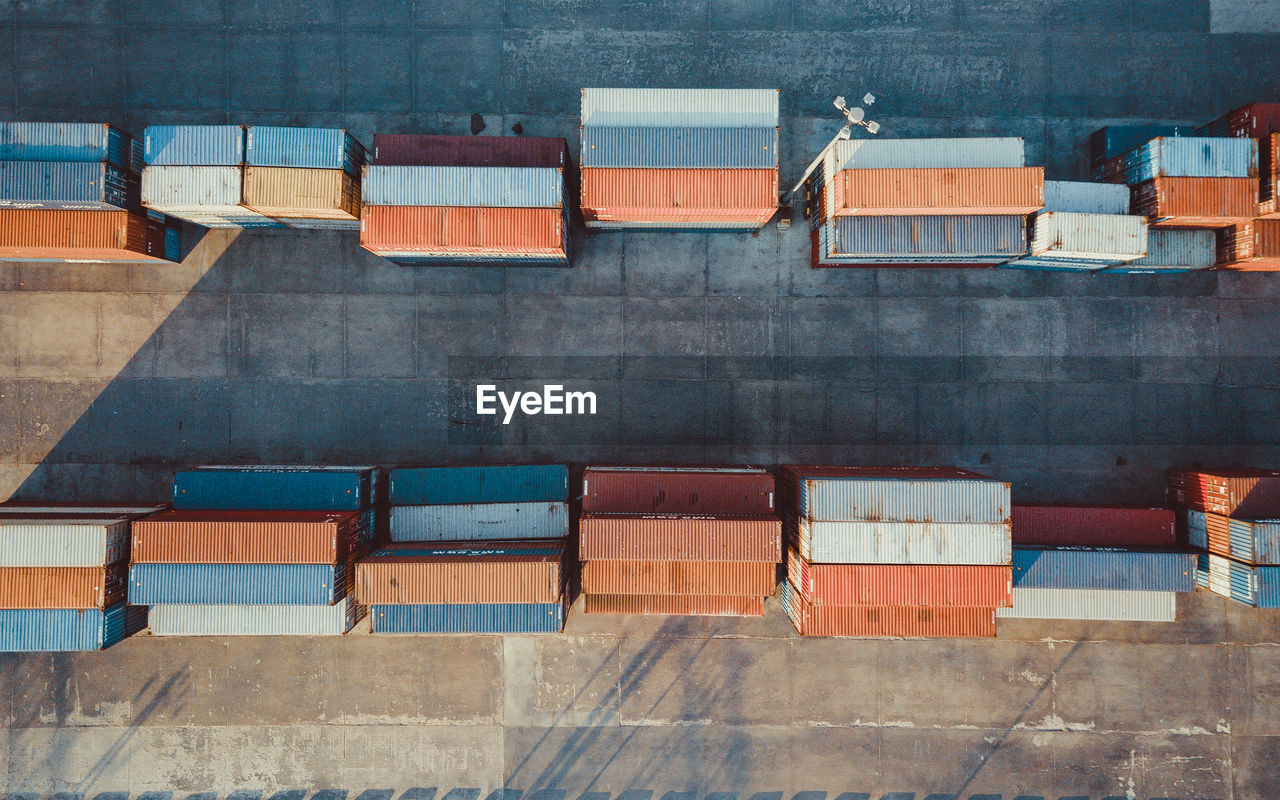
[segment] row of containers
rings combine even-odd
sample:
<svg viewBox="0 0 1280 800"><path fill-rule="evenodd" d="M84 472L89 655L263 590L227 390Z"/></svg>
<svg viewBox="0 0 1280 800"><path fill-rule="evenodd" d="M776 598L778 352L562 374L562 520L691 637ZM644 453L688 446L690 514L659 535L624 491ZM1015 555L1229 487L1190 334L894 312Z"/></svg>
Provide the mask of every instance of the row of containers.
<svg viewBox="0 0 1280 800"><path fill-rule="evenodd" d="M779 202L778 90L582 89L578 161L563 138L374 135L372 155L345 130L236 125L148 127L140 143L113 128L96 124L0 123L0 257L35 259L176 259L178 238L169 218L211 226L359 229L362 247L402 265L570 265L572 232L578 213L587 229L758 229L775 216ZM1280 156L1280 103L1254 103L1204 126L1108 126L1089 139L1094 182L1046 180L1042 167L1026 166L1024 140L1015 138L870 139L836 141L824 151L806 188L814 267L979 267L1159 273L1205 269L1280 270L1280 212L1276 207Z"/></svg>
<svg viewBox="0 0 1280 800"><path fill-rule="evenodd" d="M177 473L170 507L0 504L0 651L98 650L142 629L156 636L253 635L343 635L367 617L371 634L556 633L579 593L584 614L761 616L775 593L799 634L809 636L991 637L1002 618L1172 622L1178 595L1201 587L1254 607L1280 608L1280 472L1259 470L1170 471L1168 509L1011 504L1009 483L955 468L784 466L778 472L744 467L588 467L573 482L565 465L394 468L386 481L377 467L210 466Z"/></svg>

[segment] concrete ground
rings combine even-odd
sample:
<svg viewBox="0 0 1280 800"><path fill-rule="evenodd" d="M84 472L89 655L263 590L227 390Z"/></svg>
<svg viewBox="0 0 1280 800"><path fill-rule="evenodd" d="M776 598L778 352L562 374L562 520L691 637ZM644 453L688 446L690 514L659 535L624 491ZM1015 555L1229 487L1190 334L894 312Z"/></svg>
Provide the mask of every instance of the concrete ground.
<svg viewBox="0 0 1280 800"><path fill-rule="evenodd" d="M1179 463L1280 465L1280 282L1274 275L1072 276L990 270L810 271L803 229L742 234L599 234L585 238L573 269L405 269L362 252L350 234L190 231L182 266L0 264L0 499L163 500L174 470L200 462L440 463L534 461L930 463L964 465L1014 482L1015 500L1161 503L1163 469ZM427 787L467 800L500 786L687 800L720 792L890 796L1198 797L1261 800L1280 796L1277 617L1203 595L1186 600L1176 626L1003 623L997 642L797 641L775 606L763 623L571 618L568 636L310 640L132 640L103 654L3 657L8 788L29 792ZM1019 135L1051 179L1085 178L1085 135L1108 122L1200 122L1247 101L1278 98L1280 17L1258 0L1047 0L599 2L237 2L233 0L27 0L0 4L0 118L109 120L137 133L149 122L341 125L369 144L373 132L524 133L576 137L577 90L584 85L781 87L784 183L794 178L836 128L829 97L875 91L883 135ZM598 394L595 417L519 417L508 427L473 412L478 382L528 389L551 383Z"/></svg>

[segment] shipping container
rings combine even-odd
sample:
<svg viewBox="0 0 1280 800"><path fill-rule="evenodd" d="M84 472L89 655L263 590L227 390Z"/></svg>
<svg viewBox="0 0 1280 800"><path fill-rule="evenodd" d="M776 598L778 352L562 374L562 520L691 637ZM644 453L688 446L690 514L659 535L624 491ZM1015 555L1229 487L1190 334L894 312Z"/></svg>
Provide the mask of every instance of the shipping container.
<svg viewBox="0 0 1280 800"><path fill-rule="evenodd" d="M587 513L730 515L748 516L776 514L774 477L766 470L752 467L668 467L590 466L585 468L583 477L582 510Z"/></svg>
<svg viewBox="0 0 1280 800"><path fill-rule="evenodd" d="M367 166L364 170L361 186L363 202L368 205L552 208L557 209L563 207L564 189L563 170L552 168L514 167L401 167Z"/></svg>
<svg viewBox="0 0 1280 800"><path fill-rule="evenodd" d="M1173 273L1207 269L1215 265L1217 256L1217 243L1214 231L1201 229L1165 229L1148 227L1147 236L1147 255L1139 259L1108 268L1107 272L1142 273Z"/></svg>
<svg viewBox="0 0 1280 800"><path fill-rule="evenodd" d="M0 122L0 160L76 162L106 162L118 168L140 174L144 165L142 149L136 141L122 131L109 125L100 123L34 122Z"/></svg>
<svg viewBox="0 0 1280 800"><path fill-rule="evenodd" d="M332 230L358 232L361 226L360 219L320 219L301 217L276 217L276 221L287 228L305 230Z"/></svg>
<svg viewBox="0 0 1280 800"><path fill-rule="evenodd" d="M514 167L569 168L567 143L564 139L531 137L418 135L414 134L375 134L373 141L374 150L373 163L380 166Z"/></svg>
<svg viewBox="0 0 1280 800"><path fill-rule="evenodd" d="M52 260L141 262L150 261L176 261L179 257L177 241L168 239L169 229L162 223L139 214L123 211L85 211L0 209L0 259L26 261L48 261Z"/></svg>
<svg viewBox="0 0 1280 800"><path fill-rule="evenodd" d="M1280 516L1280 471L1246 468L1242 469L1188 470L1169 469L1169 490L1175 504L1198 510L1247 519L1268 519Z"/></svg>
<svg viewBox="0 0 1280 800"><path fill-rule="evenodd" d="M778 174L776 170L740 169L657 169L583 168L581 172L581 201L584 218L589 227L599 222L642 223L662 224L673 228L692 223L732 227L761 227L778 211Z"/></svg>
<svg viewBox="0 0 1280 800"><path fill-rule="evenodd" d="M402 468L390 472L390 502L394 505L413 505L528 502L562 502L568 498L568 469L562 465L515 465L511 466L477 466Z"/></svg>
<svg viewBox="0 0 1280 800"><path fill-rule="evenodd" d="M1253 565L1280 565L1280 519L1260 520L1237 519L1218 514L1187 510L1186 515L1187 521L1188 541L1192 546L1203 549L1215 554Z"/></svg>
<svg viewBox="0 0 1280 800"><path fill-rule="evenodd" d="M1143 216L1050 212L1033 216L1030 250L1028 255L1008 262L1005 266L1017 269L1080 271L1096 270L1136 260L1146 254L1148 223Z"/></svg>
<svg viewBox="0 0 1280 800"><path fill-rule="evenodd" d="M298 219L309 217L325 219L358 220L361 213L359 182L341 170L264 167L245 167L243 190L243 205L270 217Z"/></svg>
<svg viewBox="0 0 1280 800"><path fill-rule="evenodd" d="M1277 199L1280 195L1280 133L1273 133L1259 141L1260 204L1258 216L1280 216L1280 211L1277 207Z"/></svg>
<svg viewBox="0 0 1280 800"><path fill-rule="evenodd" d="M395 542L566 538L569 534L568 503L500 503L415 506L396 506L391 509L390 526L391 540Z"/></svg>
<svg viewBox="0 0 1280 800"><path fill-rule="evenodd" d="M586 594L659 595L724 595L739 596L772 594L777 582L775 563L763 562L660 561L655 560L621 560L617 561L584 561L581 570L581 589Z"/></svg>
<svg viewBox="0 0 1280 800"><path fill-rule="evenodd" d="M98 567L129 559L129 520L122 518L52 519L0 516L0 567Z"/></svg>
<svg viewBox="0 0 1280 800"><path fill-rule="evenodd" d="M138 177L108 163L31 161L11 161L0 161L0 208L25 209L54 209L92 211L140 210L140 186Z"/></svg>
<svg viewBox="0 0 1280 800"><path fill-rule="evenodd" d="M230 605L216 604L194 605L155 605L150 608L149 625L151 634L157 636L292 636L343 635L365 616L366 609L347 596L333 605Z"/></svg>
<svg viewBox="0 0 1280 800"><path fill-rule="evenodd" d="M1251 222L1220 229L1217 233L1217 259L1219 267L1239 271L1280 271L1280 219L1256 219Z"/></svg>
<svg viewBox="0 0 1280 800"><path fill-rule="evenodd" d="M210 465L179 472L175 475L173 486L173 506L177 509L278 510L359 510L375 504L379 468L371 466L330 466L266 465L256 466Z"/></svg>
<svg viewBox="0 0 1280 800"><path fill-rule="evenodd" d="M1195 589L1195 554L1170 550L1073 547L1020 547L1013 550L1013 587L1035 588L1110 589L1142 591L1164 591L1187 592Z"/></svg>
<svg viewBox="0 0 1280 800"><path fill-rule="evenodd" d="M1026 217L1018 215L921 215L917 216L843 216L822 225L818 232L819 260L835 263L888 263L899 260L915 263L934 261L945 263L972 261L977 264L996 264L1027 253Z"/></svg>
<svg viewBox="0 0 1280 800"><path fill-rule="evenodd" d="M1025 143L1021 137L975 137L970 138L890 139L853 139L836 141L824 156L824 167L816 175L820 182L829 183L836 174L847 169L969 168L1020 168L1025 166Z"/></svg>
<svg viewBox="0 0 1280 800"><path fill-rule="evenodd" d="M92 651L105 649L146 626L147 610L141 607L127 606L122 602L105 609L0 609L0 652L47 652Z"/></svg>
<svg viewBox="0 0 1280 800"><path fill-rule="evenodd" d="M147 127L144 132L144 157L147 165L182 166L238 166L243 163L245 152L245 127L236 125L163 125Z"/></svg>
<svg viewBox="0 0 1280 800"><path fill-rule="evenodd" d="M133 524L131 556L134 563L300 564L335 564L361 554L372 537L367 531L362 532L360 514L352 511L243 511L221 510L171 510Z"/></svg>
<svg viewBox="0 0 1280 800"><path fill-rule="evenodd" d="M371 610L372 631L376 633L399 634L452 633L471 634L489 633L494 634L557 633L562 630L567 613L566 602L558 601L543 603L463 603L374 605Z"/></svg>
<svg viewBox="0 0 1280 800"><path fill-rule="evenodd" d="M275 220L242 205L242 171L240 167L203 167L166 166L146 168L142 176L142 202L149 208L209 227L229 226L244 227L270 227L280 225Z"/></svg>
<svg viewBox="0 0 1280 800"><path fill-rule="evenodd" d="M118 561L111 564L85 567L0 567L0 609L56 608L71 609L102 609L125 600L127 561Z"/></svg>
<svg viewBox="0 0 1280 800"><path fill-rule="evenodd" d="M639 614L648 615L764 617L764 596L747 597L704 595L621 595L587 594L584 598L584 614Z"/></svg>
<svg viewBox="0 0 1280 800"><path fill-rule="evenodd" d="M1251 220L1256 213L1258 201L1258 180L1249 178L1218 178L1164 177L1138 184L1132 188L1131 213L1148 216L1152 226L1217 228Z"/></svg>
<svg viewBox="0 0 1280 800"><path fill-rule="evenodd" d="M129 569L129 602L138 605L332 605L348 595L351 585L352 571L344 561L334 565L300 564L207 564L153 563L133 564Z"/></svg>
<svg viewBox="0 0 1280 800"><path fill-rule="evenodd" d="M430 267L439 266L514 267L563 268L570 266L569 260L563 255L536 256L516 253L498 255L494 254L470 253L455 254L450 253L401 252L379 250L365 246L369 251L400 266L419 266Z"/></svg>
<svg viewBox="0 0 1280 800"><path fill-rule="evenodd" d="M1221 117L1203 126L1196 131L1197 135L1219 137L1227 136L1232 137L1260 138L1271 133L1280 132L1280 103L1253 103L1242 107L1234 109Z"/></svg>
<svg viewBox="0 0 1280 800"><path fill-rule="evenodd" d="M949 468L911 468L783 466L782 479L796 501L795 512L811 520L836 521L1008 523L1010 510L1010 484L971 472Z"/></svg>
<svg viewBox="0 0 1280 800"><path fill-rule="evenodd" d="M1060 505L1016 505L1012 507L1012 540L1014 545L1075 545L1109 547L1171 547L1177 543L1175 512L1162 508L1095 507Z"/></svg>
<svg viewBox="0 0 1280 800"><path fill-rule="evenodd" d="M1196 569L1197 584L1216 594L1259 608L1280 608L1280 566L1250 566L1217 555L1201 553L1197 556Z"/></svg>
<svg viewBox="0 0 1280 800"><path fill-rule="evenodd" d="M804 558L814 563L1007 565L1011 559L1010 526L1008 522L903 522L881 521L815 521L801 518L788 525L789 534Z"/></svg>
<svg viewBox="0 0 1280 800"><path fill-rule="evenodd" d="M705 127L778 127L779 89L655 89L633 88L583 88L581 94L581 123L582 127L605 126Z"/></svg>
<svg viewBox="0 0 1280 800"><path fill-rule="evenodd" d="M366 159L365 148L349 133L343 129L261 126L251 126L247 128L245 164L262 167L299 168L322 170L340 170L357 179Z"/></svg>
<svg viewBox="0 0 1280 800"><path fill-rule="evenodd" d="M1060 619L1090 621L1175 622L1176 617L1176 592L1090 589L1014 588L1011 608L1001 608L996 611L997 618L1027 619Z"/></svg>
<svg viewBox="0 0 1280 800"><path fill-rule="evenodd" d="M362 247L381 254L430 255L457 255L529 257L537 256L561 260L567 258L568 230L563 211L558 209L512 208L463 208L424 206L371 206L364 206L360 226Z"/></svg>
<svg viewBox="0 0 1280 800"><path fill-rule="evenodd" d="M778 169L778 131L776 127L668 127L634 126L625 127L591 126L582 128L581 163L582 167L615 168L669 168Z"/></svg>
<svg viewBox="0 0 1280 800"><path fill-rule="evenodd" d="M356 600L369 605L457 603L552 603L561 598L566 576L564 567L565 547L561 540L522 542L461 542L430 544L400 543L375 551L357 565Z"/></svg>
<svg viewBox="0 0 1280 800"><path fill-rule="evenodd" d="M830 186L830 201L833 215L868 215L872 216L946 214L1014 215L1029 214L1042 208L1045 200L1043 167L1018 168L933 168L844 170L835 177Z"/></svg>
<svg viewBox="0 0 1280 800"><path fill-rule="evenodd" d="M89 519L139 519L167 509L168 505L101 505L74 503L37 503L22 501L0 503L0 520L24 517L73 521Z"/></svg>
<svg viewBox="0 0 1280 800"><path fill-rule="evenodd" d="M783 607L800 634L808 636L827 636L957 638L994 637L996 633L995 608L950 608L891 606L815 606L806 602L793 587L784 581L781 593Z"/></svg>
<svg viewBox="0 0 1280 800"><path fill-rule="evenodd" d="M1114 184L1093 182L1045 180L1044 212L1065 212L1087 214L1124 215L1129 211L1130 195L1128 187Z"/></svg>
<svg viewBox="0 0 1280 800"><path fill-rule="evenodd" d="M792 547L787 552L787 579L807 603L820 606L860 605L869 606L1000 607L1010 604L1011 572L1010 566L930 565L816 564L808 562Z"/></svg>
<svg viewBox="0 0 1280 800"><path fill-rule="evenodd" d="M781 559L781 521L772 517L722 516L718 517L594 514L583 514L579 520L579 558L583 560L612 560L755 562L778 563Z"/></svg>
<svg viewBox="0 0 1280 800"><path fill-rule="evenodd" d="M1119 157L1118 174L1119 182L1135 184L1161 177L1254 178L1258 177L1258 143L1255 139L1191 137L1159 137L1145 143Z"/></svg>
<svg viewBox="0 0 1280 800"><path fill-rule="evenodd" d="M1191 136L1196 132L1194 126L1152 125L1121 125L1105 127L1093 133L1089 140L1091 166L1094 171L1093 178L1101 181L1103 165L1108 160L1121 155L1157 137Z"/></svg>

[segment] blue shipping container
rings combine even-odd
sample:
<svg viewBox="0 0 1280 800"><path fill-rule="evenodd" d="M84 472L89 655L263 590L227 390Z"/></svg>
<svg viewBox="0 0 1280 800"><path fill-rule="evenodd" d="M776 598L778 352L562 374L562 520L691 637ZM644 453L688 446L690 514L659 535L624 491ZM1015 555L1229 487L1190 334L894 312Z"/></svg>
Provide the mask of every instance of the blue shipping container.
<svg viewBox="0 0 1280 800"><path fill-rule="evenodd" d="M390 479L390 500L393 505L413 505L534 502L564 502L568 496L568 469L562 465L534 465L530 466L498 466L407 468L391 470Z"/></svg>
<svg viewBox="0 0 1280 800"><path fill-rule="evenodd" d="M776 127L687 128L683 127L635 127L590 126L582 128L581 158L583 167L622 168L736 168L775 169L778 165L778 132Z"/></svg>
<svg viewBox="0 0 1280 800"><path fill-rule="evenodd" d="M376 633L556 633L562 630L566 611L564 602L536 604L470 604L376 605L371 607L372 631Z"/></svg>
<svg viewBox="0 0 1280 800"><path fill-rule="evenodd" d="M1258 608L1280 608L1280 566L1251 566L1218 556L1202 553L1197 555L1196 580L1198 585L1215 593Z"/></svg>
<svg viewBox="0 0 1280 800"><path fill-rule="evenodd" d="M1100 589L1188 592L1194 591L1196 584L1196 557L1193 553L1147 550L1127 550L1100 548L1013 548L1013 586L1027 588Z"/></svg>
<svg viewBox="0 0 1280 800"><path fill-rule="evenodd" d="M47 609L0 609L0 652L38 652L91 651L104 649L146 626L146 609L119 603L103 610Z"/></svg>
<svg viewBox="0 0 1280 800"><path fill-rule="evenodd" d="M251 126L247 130L246 163L253 166L331 169L341 169L358 178L366 159L364 147L345 130L295 127Z"/></svg>
<svg viewBox="0 0 1280 800"><path fill-rule="evenodd" d="M29 209L96 210L139 209L141 205L140 182L137 177L105 162L10 161L0 161L0 208Z"/></svg>
<svg viewBox="0 0 1280 800"><path fill-rule="evenodd" d="M139 605L179 604L184 605L220 604L255 605L332 605L347 595L349 574L347 565L255 564L175 564L146 563L131 565L129 575L128 602Z"/></svg>
<svg viewBox="0 0 1280 800"><path fill-rule="evenodd" d="M6 122L0 122L0 160L106 162L116 167L140 173L144 164L139 143L121 131L108 125L96 123Z"/></svg>
<svg viewBox="0 0 1280 800"><path fill-rule="evenodd" d="M146 165L187 166L240 166L244 160L245 130L243 126L229 125L183 125L177 126L148 126L144 132L144 149Z"/></svg>
<svg viewBox="0 0 1280 800"><path fill-rule="evenodd" d="M173 507L179 509L302 510L359 510L374 504L378 469L374 467L245 466L241 467L204 467L177 473L173 486Z"/></svg>
<svg viewBox="0 0 1280 800"><path fill-rule="evenodd" d="M1131 185L1161 177L1232 177L1241 178L1258 177L1258 144L1256 140L1244 138L1218 138L1196 137L1175 138L1161 137L1152 140L1126 153L1122 159L1124 182Z"/></svg>
<svg viewBox="0 0 1280 800"><path fill-rule="evenodd" d="M1157 137L1192 136L1196 130L1193 126L1151 125L1120 125L1118 126L1106 126L1091 134L1089 141L1090 145L1091 165L1096 168L1100 168L1106 160L1123 154Z"/></svg>

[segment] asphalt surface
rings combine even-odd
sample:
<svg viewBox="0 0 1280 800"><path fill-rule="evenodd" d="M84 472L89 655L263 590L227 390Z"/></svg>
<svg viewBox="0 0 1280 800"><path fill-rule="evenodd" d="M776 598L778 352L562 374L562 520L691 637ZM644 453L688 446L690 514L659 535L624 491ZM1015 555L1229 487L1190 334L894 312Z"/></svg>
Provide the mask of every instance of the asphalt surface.
<svg viewBox="0 0 1280 800"><path fill-rule="evenodd" d="M785 462L956 464L1012 481L1015 500L1160 504L1165 467L1280 463L1280 281L1271 275L1079 276L994 270L811 271L803 229L754 234L593 234L572 269L402 269L361 251L351 234L188 231L182 266L0 264L0 498L160 501L175 470L194 463ZM911 796L1276 798L1280 793L1275 614L1242 609L1201 593L1173 626L1003 622L998 642L797 641L775 606L763 623L571 618L569 636L306 640L132 640L103 654L3 657L0 680L10 708L0 745L11 791L230 791L234 789L434 787L458 800L499 787L587 792L810 793ZM368 144L373 132L506 133L576 137L577 90L583 85L781 87L783 181L792 180L837 127L829 98L875 92L884 136L1018 135L1051 179L1086 178L1085 135L1113 121L1199 123L1246 101L1276 99L1280 24L1270 4L1238 0L1022 2L424 2L208 2L24 0L0 5L0 118L111 121L139 134L147 123L226 122L347 127ZM529 390L551 382L598 395L594 417L519 417L509 425L473 413L475 384Z"/></svg>

